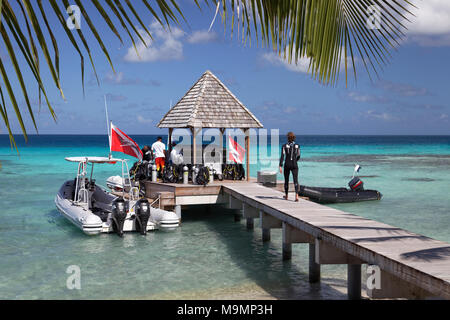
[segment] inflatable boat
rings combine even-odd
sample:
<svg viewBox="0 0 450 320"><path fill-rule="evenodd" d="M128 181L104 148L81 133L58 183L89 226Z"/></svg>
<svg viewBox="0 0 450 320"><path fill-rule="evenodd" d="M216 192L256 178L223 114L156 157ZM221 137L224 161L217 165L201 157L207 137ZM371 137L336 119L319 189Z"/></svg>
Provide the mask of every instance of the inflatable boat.
<svg viewBox="0 0 450 320"><path fill-rule="evenodd" d="M382 194L378 191L374 190L362 190L356 191L345 188L328 188L318 187L300 186L299 195L308 198L312 201L323 204L328 203L346 203L364 201L379 200L382 198Z"/></svg>
<svg viewBox="0 0 450 320"><path fill-rule="evenodd" d="M146 198L140 199L138 190L130 184L130 178L124 176L127 160L97 157L75 157L66 159L66 161L79 163L76 179L64 182L55 198L55 204L59 212L72 223L88 235L114 232L120 236L129 231L137 231L144 235L149 231L161 228L172 229L179 226L179 218L174 212L153 208ZM122 188L122 196L115 195L107 191L92 179L94 164L112 164L122 162L122 181L126 181L126 188ZM89 177L86 169L91 164L92 170Z"/></svg>
<svg viewBox="0 0 450 320"><path fill-rule="evenodd" d="M379 200L382 198L382 194L378 191L374 190L365 190L363 181L358 177L354 175L362 168L358 165L356 165L353 177L348 184L349 188L332 188L320 187L300 186L299 196L306 197L315 202L320 203L347 203L365 201L370 201Z"/></svg>

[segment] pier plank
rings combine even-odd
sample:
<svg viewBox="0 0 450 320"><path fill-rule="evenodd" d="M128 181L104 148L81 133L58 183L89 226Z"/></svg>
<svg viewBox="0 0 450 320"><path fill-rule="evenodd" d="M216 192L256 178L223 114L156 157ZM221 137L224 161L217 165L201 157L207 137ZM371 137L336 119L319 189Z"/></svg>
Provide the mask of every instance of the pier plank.
<svg viewBox="0 0 450 320"><path fill-rule="evenodd" d="M223 191L252 206L317 238L322 240L347 253L371 264L377 265L384 271L442 298L450 299L450 244L382 223L301 199L297 202L284 200L282 192L253 183L242 184L228 183L223 183Z"/></svg>

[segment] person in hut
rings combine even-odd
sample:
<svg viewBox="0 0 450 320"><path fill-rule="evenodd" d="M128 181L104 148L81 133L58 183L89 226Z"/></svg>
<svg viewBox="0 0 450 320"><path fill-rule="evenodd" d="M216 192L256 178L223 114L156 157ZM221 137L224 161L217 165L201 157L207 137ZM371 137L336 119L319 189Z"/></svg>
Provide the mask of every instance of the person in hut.
<svg viewBox="0 0 450 320"><path fill-rule="evenodd" d="M159 175L161 175L165 165L165 150L166 146L165 145L162 141L162 137L159 136L154 144L153 142L153 144L151 149L155 158L155 164L159 173Z"/></svg>
<svg viewBox="0 0 450 320"><path fill-rule="evenodd" d="M181 152L175 148L177 144L174 141L172 144L172 150L170 154L170 160L173 165L178 165L176 166L183 164L183 156Z"/></svg>
<svg viewBox="0 0 450 320"><path fill-rule="evenodd" d="M284 199L288 200L289 184L289 177L291 172L292 172L295 189L295 201L298 202L298 194L299 190L298 179L298 162L300 158L300 147L295 141L296 137L295 137L294 133L290 132L287 135L288 142L282 146L281 155L279 166L280 173L283 173L283 164L284 166L284 186L285 194Z"/></svg>
<svg viewBox="0 0 450 320"><path fill-rule="evenodd" d="M148 145L145 145L142 149L143 157L142 161L146 161L150 162L153 158L152 151Z"/></svg>
<svg viewBox="0 0 450 320"><path fill-rule="evenodd" d="M177 174L180 180L183 176L183 163L184 161L182 152L180 152L176 146L177 144L174 142L172 142L172 149L170 153L170 161L174 168L174 170Z"/></svg>

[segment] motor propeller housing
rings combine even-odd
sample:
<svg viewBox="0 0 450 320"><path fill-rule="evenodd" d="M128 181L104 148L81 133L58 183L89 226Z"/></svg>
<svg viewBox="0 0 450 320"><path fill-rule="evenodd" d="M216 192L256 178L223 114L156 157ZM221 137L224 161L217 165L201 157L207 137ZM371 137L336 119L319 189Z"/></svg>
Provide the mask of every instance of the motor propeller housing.
<svg viewBox="0 0 450 320"><path fill-rule="evenodd" d="M150 205L147 199L141 199L136 202L135 208L136 222L136 231L139 231L144 236L147 232L147 224L150 217Z"/></svg>
<svg viewBox="0 0 450 320"><path fill-rule="evenodd" d="M128 208L128 204L124 199L120 197L113 201L112 206L112 212L113 228L116 233L121 237L123 236L123 228L124 222L127 216Z"/></svg>

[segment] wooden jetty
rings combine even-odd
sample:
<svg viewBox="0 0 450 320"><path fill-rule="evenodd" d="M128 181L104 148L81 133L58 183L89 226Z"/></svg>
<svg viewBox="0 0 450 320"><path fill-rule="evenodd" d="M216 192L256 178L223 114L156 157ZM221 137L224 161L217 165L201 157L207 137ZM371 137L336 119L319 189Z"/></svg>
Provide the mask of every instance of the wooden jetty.
<svg viewBox="0 0 450 320"><path fill-rule="evenodd" d="M265 187L252 181L218 181L206 186L146 182L147 197L153 199L160 197L162 206L175 208L181 219L182 206L222 204L231 209L236 209L236 213L246 219L248 228L253 228L255 219L260 219L263 241L270 241L270 230L276 228L282 229L283 241L283 259L291 259L292 244L300 243L309 244L309 278L311 283L320 281L320 264L346 264L348 268L348 298L353 299L361 299L361 265L366 264L374 266L374 270L379 270L379 288L376 287L366 291L370 298L403 298L414 299L435 298L450 299L450 244L439 241L392 226L301 199L297 202L282 199L281 185L276 188Z"/></svg>
<svg viewBox="0 0 450 320"><path fill-rule="evenodd" d="M301 199L299 202L287 201L282 199L281 185L274 188L263 187L250 179L248 173L246 181L232 182L228 181L216 182L203 186L146 182L146 196L152 200L158 199L161 207L174 209L181 219L182 206L223 204L236 211L236 221L242 216L247 220L247 228L254 228L254 219L260 219L263 241L270 241L270 230L276 228L282 229L283 239L283 259L291 259L293 243L304 243L309 245L309 282L320 282L320 265L325 264L346 264L348 268L348 298L353 299L361 298L361 264L369 264L374 271L374 286L370 286L368 293L369 297L378 298L441 298L450 299L450 244L442 242L398 228ZM195 164L204 163L204 154L197 151L197 138L204 128L216 128L220 130L219 147L221 151L225 129L242 130L245 136L246 162L246 172L250 173L250 148L249 143L250 129L263 128L262 124L214 74L207 70L200 78L166 114L157 126L169 129L169 151L174 129L185 128L190 129L192 136L192 151L191 156L186 155L186 163Z"/></svg>

